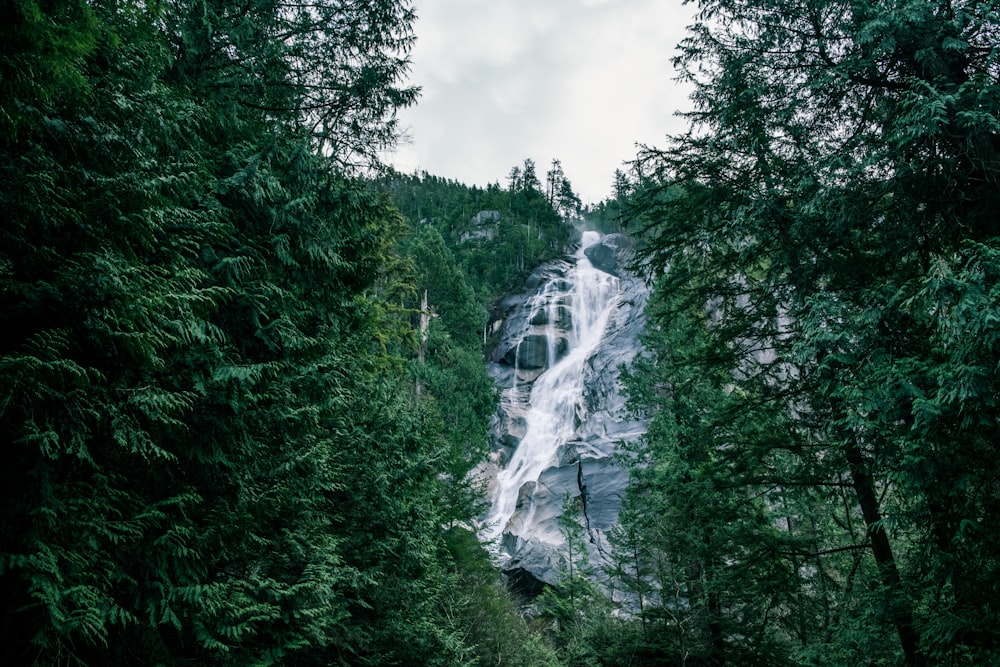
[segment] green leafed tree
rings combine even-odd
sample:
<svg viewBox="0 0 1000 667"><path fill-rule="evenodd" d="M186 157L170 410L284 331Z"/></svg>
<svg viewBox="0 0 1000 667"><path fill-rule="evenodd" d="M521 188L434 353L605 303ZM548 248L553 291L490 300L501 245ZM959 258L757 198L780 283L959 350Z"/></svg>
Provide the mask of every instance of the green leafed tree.
<svg viewBox="0 0 1000 667"><path fill-rule="evenodd" d="M997 522L996 457L987 454L995 429L996 372L988 320L995 307L995 267L1000 161L1000 67L995 46L1000 24L994 5L981 2L812 2L808 0L706 0L676 62L694 90L691 129L662 148L642 151L636 169L645 176L630 215L633 227L644 231L648 265L658 277L661 310L651 313L655 331L694 322L696 335L678 339L654 333L652 355L670 362L641 372L649 399L672 424L670 433L651 432L647 475L665 460L656 450L661 441L690 466L691 481L707 484L709 507L723 501L718 486L745 499L712 524L734 531L732 545L796 583L761 618L761 630L799 645L789 656L838 663L859 659L885 636L902 662L964 664L995 660L1000 650L989 581L997 580ZM741 584L719 578L721 596L739 595ZM681 549L662 543L675 558L695 556L695 544ZM724 555L714 572L739 565L739 557ZM727 650L746 637L739 632L721 636ZM865 630L855 623L861 608L873 614ZM716 376L715 396L697 389ZM678 418L678 405L687 405L694 422Z"/></svg>
<svg viewBox="0 0 1000 667"><path fill-rule="evenodd" d="M0 433L10 449L4 469L0 537L1 661L7 664L204 664L208 665L453 664L463 649L438 604L450 592L442 530L448 449L437 413L415 398L405 370L413 335L397 295L415 291L395 250L404 222L385 196L347 175L393 137L393 110L412 101L413 89L402 85L412 12L404 2L177 2L14 3L3 23L3 112L0 262Z"/></svg>

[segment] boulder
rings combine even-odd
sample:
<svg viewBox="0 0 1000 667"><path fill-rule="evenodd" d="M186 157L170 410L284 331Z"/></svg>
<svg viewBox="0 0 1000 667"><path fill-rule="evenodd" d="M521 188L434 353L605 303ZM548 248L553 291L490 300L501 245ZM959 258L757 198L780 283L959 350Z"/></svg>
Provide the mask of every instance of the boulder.
<svg viewBox="0 0 1000 667"><path fill-rule="evenodd" d="M634 241L628 236L621 234L611 234L604 237L597 243L586 248L584 253L594 267L616 276L623 277L628 273L627 268L631 262L634 255Z"/></svg>
<svg viewBox="0 0 1000 667"><path fill-rule="evenodd" d="M617 275L618 269L618 259L616 249L601 243L589 247L585 250L585 254L595 268L602 270L613 275Z"/></svg>

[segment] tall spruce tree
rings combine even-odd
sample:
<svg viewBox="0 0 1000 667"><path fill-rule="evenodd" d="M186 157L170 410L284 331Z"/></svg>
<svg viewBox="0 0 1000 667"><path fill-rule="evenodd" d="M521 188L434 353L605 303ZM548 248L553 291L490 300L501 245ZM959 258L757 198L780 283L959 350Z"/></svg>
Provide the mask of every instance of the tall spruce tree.
<svg viewBox="0 0 1000 667"><path fill-rule="evenodd" d="M996 434L997 350L990 317L997 307L996 241L1000 206L1000 67L995 46L1000 20L992 2L812 2L808 0L706 0L676 62L694 88L690 130L662 149L643 150L637 168L652 180L640 190L630 218L645 234L647 259L658 277L661 310L653 313L654 330L694 322L696 333L685 339L653 333L653 355L666 363L637 373L670 431L650 430L646 478L661 468L663 442L689 472L651 491L679 512L678 484L705 485L704 502L724 512L701 520L703 530L726 527L736 541L711 565L719 596L734 598L745 584L719 577L750 562L771 561L770 570L799 582L763 611L761 632L779 640L794 638L799 659L841 663L863 657L889 631L905 664L973 664L1000 655L995 604L999 524L996 457L991 453ZM676 559L698 559L711 536L693 543L666 539L657 546ZM715 637L707 659L719 662L749 636L737 629ZM706 380L721 372L715 395L701 395ZM740 619L739 606L715 606L728 619ZM745 500L725 507L721 490ZM866 609L867 627L857 627L856 609Z"/></svg>
<svg viewBox="0 0 1000 667"><path fill-rule="evenodd" d="M462 648L439 603L447 588L442 475L448 452L438 415L414 399L403 359L411 337L408 318L392 306L407 277L393 252L404 221L383 196L347 175L392 139L394 109L413 100L414 89L401 85L412 13L406 2L192 2L18 3L4 31L0 200L5 210L0 236L0 433L10 449L4 469L0 535L1 661L7 664L454 664Z"/></svg>

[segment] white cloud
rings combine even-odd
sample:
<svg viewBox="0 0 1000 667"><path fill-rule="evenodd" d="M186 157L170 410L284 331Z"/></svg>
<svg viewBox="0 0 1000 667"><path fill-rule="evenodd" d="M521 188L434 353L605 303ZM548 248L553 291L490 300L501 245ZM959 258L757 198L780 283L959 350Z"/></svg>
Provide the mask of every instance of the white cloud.
<svg viewBox="0 0 1000 667"><path fill-rule="evenodd" d="M579 0L571 5L565 0L429 0L418 4L417 43L413 53L412 83L424 87L419 104L401 115L414 141L399 150L392 161L403 171L419 169L472 184L503 183L510 168L528 157L535 160L542 175L553 158L560 158L567 175L585 201L595 202L608 195L613 171L635 155L635 143L661 143L664 136L681 128L672 113L687 106L686 92L677 89L670 60L691 14L678 0Z"/></svg>

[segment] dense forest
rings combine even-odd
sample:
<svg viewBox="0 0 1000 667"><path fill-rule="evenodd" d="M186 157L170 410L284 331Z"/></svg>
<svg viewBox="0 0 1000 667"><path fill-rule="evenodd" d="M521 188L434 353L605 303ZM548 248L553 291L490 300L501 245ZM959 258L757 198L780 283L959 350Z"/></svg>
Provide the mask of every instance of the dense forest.
<svg viewBox="0 0 1000 667"><path fill-rule="evenodd" d="M708 0L675 63L694 88L690 131L640 153L636 166L648 181L635 198L630 221L646 242L645 268L655 282L645 363L636 366L630 384L638 406L656 413L635 469L630 504L621 521L623 553L636 554L623 568L645 606L647 633L710 664L999 664L997 597L1000 584L1000 494L997 449L1000 348L998 344L1000 196L1000 18L996 2L840 2Z"/></svg>
<svg viewBox="0 0 1000 667"><path fill-rule="evenodd" d="M7 450L0 508L0 662L6 665L716 665L1000 665L1000 364L1000 7L979 0L704 0L675 64L694 90L689 129L615 173L610 200L584 207L557 159L541 175L531 159L512 167L504 182L478 188L425 173L399 174L379 163L398 138L396 112L420 97L407 78L415 9L408 0L114 0L11 0L0 11L0 436ZM532 600L514 598L471 527L484 508L481 484L471 473L487 454L497 391L483 364L493 304L541 263L565 253L583 226L635 235L635 266L652 284L643 354L624 376L632 410L651 419L646 437L620 446L631 480L607 561L589 563L574 499L567 498L562 524L567 543L562 580Z"/></svg>
<svg viewBox="0 0 1000 667"><path fill-rule="evenodd" d="M483 369L480 337L487 313L435 226L413 227L374 179L378 153L395 141L394 112L417 97L405 80L413 10L403 2L24 2L5 3L2 19L0 126L3 222L0 238L0 430L9 455L4 471L0 552L0 662L7 665L267 665L493 664L545 664L548 648L532 641L479 544L464 526L478 510L479 498L466 473L483 455L495 388ZM561 219L550 208L510 192L494 205L519 212L548 234ZM527 238L518 264L506 255L480 262L512 281L508 263L523 268L566 242L555 236L542 248ZM421 292L438 316L420 327Z"/></svg>

